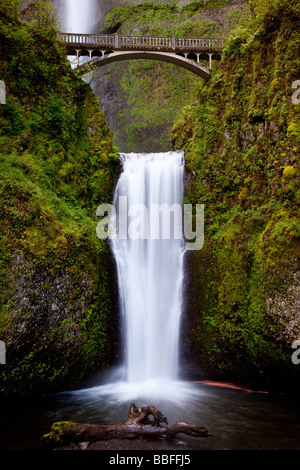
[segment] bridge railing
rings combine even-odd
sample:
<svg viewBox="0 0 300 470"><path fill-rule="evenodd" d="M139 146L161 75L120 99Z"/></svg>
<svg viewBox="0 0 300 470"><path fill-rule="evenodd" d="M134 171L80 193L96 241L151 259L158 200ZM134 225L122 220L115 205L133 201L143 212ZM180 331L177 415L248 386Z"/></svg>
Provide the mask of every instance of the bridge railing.
<svg viewBox="0 0 300 470"><path fill-rule="evenodd" d="M208 48L223 48L223 39L200 38L176 38L176 47L183 48L197 49Z"/></svg>
<svg viewBox="0 0 300 470"><path fill-rule="evenodd" d="M118 34L108 35L79 34L65 33L60 33L61 40L67 44L74 46L95 48L106 47L110 47L113 49L125 49L129 48L142 49L149 48L156 49L179 50L183 49L186 50L223 49L223 39L207 38L185 38L172 36L168 37L133 36L127 36Z"/></svg>
<svg viewBox="0 0 300 470"><path fill-rule="evenodd" d="M148 47L161 47L172 48L172 38L168 37L158 37L136 36L124 36L121 35L117 36L118 44L119 47L143 47L141 48Z"/></svg>
<svg viewBox="0 0 300 470"><path fill-rule="evenodd" d="M100 35L80 34L64 33L60 33L60 37L62 41L68 44L74 44L90 46L105 46L109 45L114 46L115 42L114 35Z"/></svg>

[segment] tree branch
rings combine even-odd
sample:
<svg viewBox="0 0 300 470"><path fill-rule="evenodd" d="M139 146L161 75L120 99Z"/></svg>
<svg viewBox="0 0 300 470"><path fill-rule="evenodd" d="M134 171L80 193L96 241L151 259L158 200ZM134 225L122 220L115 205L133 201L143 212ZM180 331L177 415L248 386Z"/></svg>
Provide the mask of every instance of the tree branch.
<svg viewBox="0 0 300 470"><path fill-rule="evenodd" d="M43 436L43 440L53 444L60 445L70 443L88 442L91 443L104 440L119 439L158 438L173 439L177 434L181 433L195 437L210 437L211 435L205 427L192 424L181 420L170 426L168 426L167 418L158 410L154 406L140 407L139 409L132 403L129 408L128 418L125 421L117 424L104 425L90 424L74 423L66 421L55 423L52 425L50 433Z"/></svg>

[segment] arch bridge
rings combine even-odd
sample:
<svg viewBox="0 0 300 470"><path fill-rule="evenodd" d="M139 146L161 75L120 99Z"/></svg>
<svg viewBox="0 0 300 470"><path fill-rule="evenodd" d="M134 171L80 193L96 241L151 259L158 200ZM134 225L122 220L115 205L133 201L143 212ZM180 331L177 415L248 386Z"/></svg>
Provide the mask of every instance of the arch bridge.
<svg viewBox="0 0 300 470"><path fill-rule="evenodd" d="M173 36L169 37L129 36L118 34L101 34L97 35L93 34L84 34L60 33L61 40L65 43L68 55L77 57L77 69L83 72L82 74L89 72L101 66L117 61L136 59L145 59L160 60L172 63L182 67L206 79L209 78L213 60L220 60L223 49L223 39L207 38L186 38ZM80 57L88 57L90 60L84 63L80 63Z"/></svg>

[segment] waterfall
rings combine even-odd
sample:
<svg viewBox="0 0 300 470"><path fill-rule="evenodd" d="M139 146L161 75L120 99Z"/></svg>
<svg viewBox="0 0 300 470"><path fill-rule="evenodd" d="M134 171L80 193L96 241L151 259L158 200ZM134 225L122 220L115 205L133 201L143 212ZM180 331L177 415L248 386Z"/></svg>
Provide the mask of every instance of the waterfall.
<svg viewBox="0 0 300 470"><path fill-rule="evenodd" d="M97 19L99 15L98 2L95 0L65 0L64 5L63 20L65 32L81 33L82 34L97 33Z"/></svg>
<svg viewBox="0 0 300 470"><path fill-rule="evenodd" d="M182 236L176 238L176 217L169 209L176 207L181 209L183 200L183 185L184 155L182 151L152 154L122 154L123 171L117 184L114 197L117 216L120 218L118 202L121 198L126 198L129 215L132 210L131 217L127 218L129 230L131 224L137 229L137 237L130 236L130 229L124 238L118 238L112 241L112 247L117 266L120 302L123 324L126 371L128 383L139 383L155 380L176 380L178 371L178 352L183 273L183 259L184 247ZM167 209L164 219L155 217L158 207ZM167 237L162 231L164 222L168 223L164 226Z"/></svg>
<svg viewBox="0 0 300 470"><path fill-rule="evenodd" d="M63 17L61 26L64 32L70 32L84 34L98 33L98 25L100 18L99 2L96 0L74 0L64 0L63 7L60 8L62 12ZM77 59L69 55L69 60L73 68L77 66ZM81 57L80 62L81 64L88 61L89 57ZM93 77L93 72L85 76L85 80L89 80Z"/></svg>
<svg viewBox="0 0 300 470"><path fill-rule="evenodd" d="M169 237L148 236L120 238L111 240L111 246L116 262L117 267L123 342L122 346L125 355L124 366L108 376L104 384L75 392L75 396L83 398L114 400L123 402L143 397L173 400L182 403L182 397L193 392L190 385L178 380L179 356L179 340L182 300L184 243L182 232L178 237L178 227L171 223L178 219L170 210ZM116 187L114 198L116 214L120 213L120 198L126 198L128 208L146 208L147 216L141 217L147 228L156 235L161 228L158 220L154 218L152 208L161 205L170 209L174 206L182 208L183 194L184 152L168 152L152 154L121 154L123 169ZM100 2L96 0L59 0L64 3L62 31L78 33L97 33L97 19L100 15L99 6ZM140 229L133 214L129 214L127 232L134 226L136 232ZM80 60L89 60L83 56Z"/></svg>

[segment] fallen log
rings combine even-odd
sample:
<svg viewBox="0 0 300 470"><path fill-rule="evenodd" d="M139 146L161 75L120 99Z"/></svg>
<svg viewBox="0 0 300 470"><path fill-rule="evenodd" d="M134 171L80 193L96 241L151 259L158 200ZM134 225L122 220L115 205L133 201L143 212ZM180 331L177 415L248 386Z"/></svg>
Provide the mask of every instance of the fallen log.
<svg viewBox="0 0 300 470"><path fill-rule="evenodd" d="M158 410L154 406L140 407L139 409L132 403L129 409L129 413L127 419L123 422L116 424L102 424L104 425L75 423L66 421L59 422L52 425L50 433L43 436L43 440L49 443L57 445L86 442L93 443L99 441L117 439L161 438L168 439L173 439L177 434L181 433L195 437L210 437L211 435L205 427L192 424L181 420L170 426L168 426L167 418Z"/></svg>

